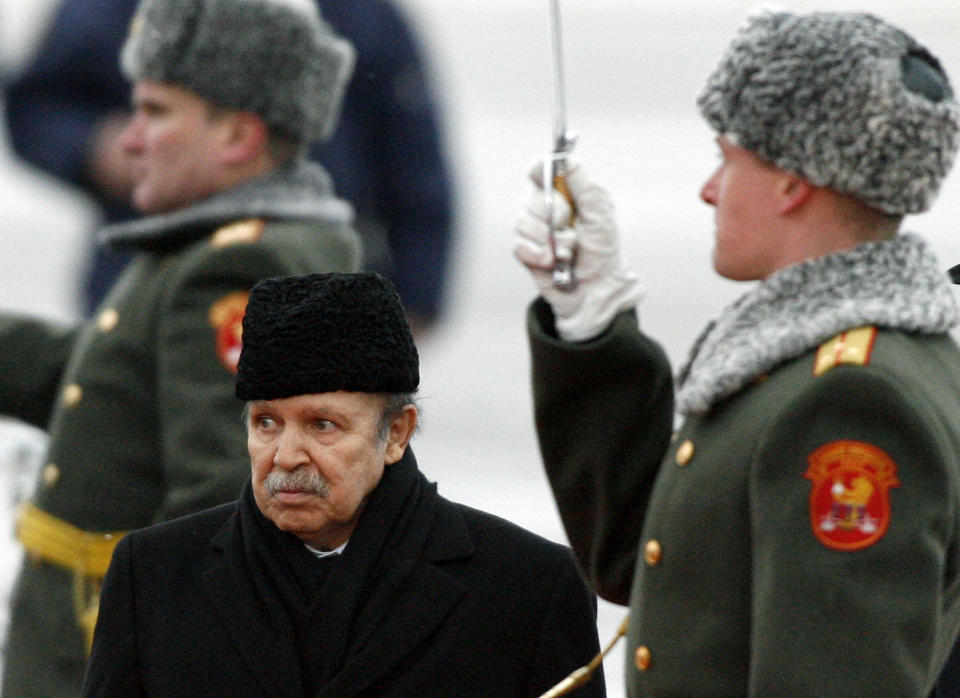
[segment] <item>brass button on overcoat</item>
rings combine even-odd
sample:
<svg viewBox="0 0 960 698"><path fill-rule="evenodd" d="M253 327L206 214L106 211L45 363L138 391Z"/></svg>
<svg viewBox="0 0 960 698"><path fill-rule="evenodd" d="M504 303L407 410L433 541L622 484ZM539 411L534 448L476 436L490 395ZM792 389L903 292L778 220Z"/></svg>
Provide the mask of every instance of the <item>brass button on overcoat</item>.
<svg viewBox="0 0 960 698"><path fill-rule="evenodd" d="M653 539L647 542L644 548L644 559L647 564L652 567L655 566L659 563L662 556L662 546L657 540Z"/></svg>
<svg viewBox="0 0 960 698"><path fill-rule="evenodd" d="M52 487L59 480L60 474L60 469L55 463L49 463L41 470L41 480L46 487Z"/></svg>
<svg viewBox="0 0 960 698"><path fill-rule="evenodd" d="M119 319L119 315L117 310L113 308L108 308L99 314L97 321L97 327L104 333L110 332L117 327Z"/></svg>
<svg viewBox="0 0 960 698"><path fill-rule="evenodd" d="M644 672L649 668L652 660L651 653L648 647L644 645L637 646L635 653L635 665L639 671Z"/></svg>
<svg viewBox="0 0 960 698"><path fill-rule="evenodd" d="M73 383L65 387L62 396L63 401L66 406L70 408L76 407L81 401L83 396L83 389L77 384Z"/></svg>
<svg viewBox="0 0 960 698"><path fill-rule="evenodd" d="M677 465L681 466L685 466L690 462L693 457L695 450L693 442L688 439L683 442L678 448L675 457Z"/></svg>

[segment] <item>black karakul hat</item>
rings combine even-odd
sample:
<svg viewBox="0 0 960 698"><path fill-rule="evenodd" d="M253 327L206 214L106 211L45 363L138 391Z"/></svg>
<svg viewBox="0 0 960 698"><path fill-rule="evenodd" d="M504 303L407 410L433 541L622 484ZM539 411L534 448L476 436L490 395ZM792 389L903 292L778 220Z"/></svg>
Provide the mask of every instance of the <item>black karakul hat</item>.
<svg viewBox="0 0 960 698"><path fill-rule="evenodd" d="M241 400L270 400L306 394L340 391L379 393L414 392L419 384L419 364L418 355L402 304L394 287L387 279L373 272L330 273L266 279L256 284L251 291L243 321L242 349L239 361L235 391Z"/></svg>

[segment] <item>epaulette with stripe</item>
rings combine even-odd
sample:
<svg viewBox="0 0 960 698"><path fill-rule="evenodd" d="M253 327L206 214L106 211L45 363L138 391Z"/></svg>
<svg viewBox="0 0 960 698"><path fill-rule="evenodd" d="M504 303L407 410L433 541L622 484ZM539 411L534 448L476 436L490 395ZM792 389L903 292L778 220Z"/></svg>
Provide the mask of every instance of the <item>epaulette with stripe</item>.
<svg viewBox="0 0 960 698"><path fill-rule="evenodd" d="M860 365L864 366L869 364L878 329L872 325L849 330L839 334L820 345L816 354L813 372L814 376L819 376L838 365Z"/></svg>

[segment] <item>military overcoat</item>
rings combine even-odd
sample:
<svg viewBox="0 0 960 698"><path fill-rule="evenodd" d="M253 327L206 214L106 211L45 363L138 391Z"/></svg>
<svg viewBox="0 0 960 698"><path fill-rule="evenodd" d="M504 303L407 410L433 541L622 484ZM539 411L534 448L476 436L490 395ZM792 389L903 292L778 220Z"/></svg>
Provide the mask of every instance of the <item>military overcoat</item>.
<svg viewBox="0 0 960 698"><path fill-rule="evenodd" d="M543 455L570 541L596 590L607 599L631 606L625 676L629 695L722 696L927 696L957 636L960 611L960 350L945 332L855 326L778 362L700 408L689 396L680 428L674 432L674 382L666 355L654 341L639 332L634 313L621 314L607 334L577 345L556 338L549 306L538 300L529 313L537 423ZM924 299L903 315L934 317L940 303L952 322L949 296L916 294L897 285L907 304ZM752 325L740 322L738 332L761 333L763 319ZM721 372L744 357L724 354Z"/></svg>
<svg viewBox="0 0 960 698"><path fill-rule="evenodd" d="M260 278L328 271L352 271L359 267L359 242L350 225L350 206L332 196L324 172L306 166L277 174L195 208L131 224L114 232L113 241L139 251L94 318L78 327L57 327L33 318L0 314L0 411L48 430L49 448L29 510L41 513L34 541L39 548L46 546L46 516L92 534L129 531L236 498L249 473L240 403L234 396L234 373L241 340L240 325L248 291ZM96 582L29 549L15 591L4 671L4 695L76 696L85 666L83 636L78 624L78 605L96 603Z"/></svg>

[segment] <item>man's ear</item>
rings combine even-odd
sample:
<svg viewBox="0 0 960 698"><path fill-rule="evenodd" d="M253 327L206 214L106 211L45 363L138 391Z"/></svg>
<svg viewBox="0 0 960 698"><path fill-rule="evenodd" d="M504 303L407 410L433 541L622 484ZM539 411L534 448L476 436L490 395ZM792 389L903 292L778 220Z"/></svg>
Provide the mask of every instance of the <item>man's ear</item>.
<svg viewBox="0 0 960 698"><path fill-rule="evenodd" d="M241 165L257 160L266 150L269 134L268 128L264 120L257 114L246 111L240 111L229 114L225 119L224 149L220 152L224 164L232 166Z"/></svg>
<svg viewBox="0 0 960 698"><path fill-rule="evenodd" d="M804 179L785 172L783 178L778 187L779 203L779 209L780 213L786 215L794 212L809 200L816 188Z"/></svg>
<svg viewBox="0 0 960 698"><path fill-rule="evenodd" d="M418 417L418 410L414 405L409 404L404 407L402 412L394 418L390 425L385 452L385 463L389 465L399 461L403 455L416 428Z"/></svg>

